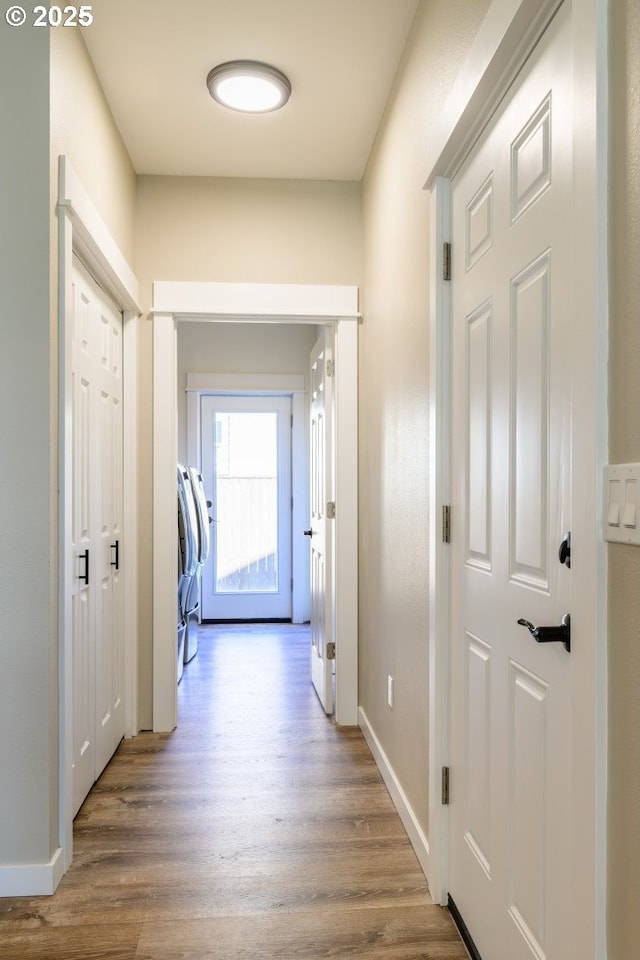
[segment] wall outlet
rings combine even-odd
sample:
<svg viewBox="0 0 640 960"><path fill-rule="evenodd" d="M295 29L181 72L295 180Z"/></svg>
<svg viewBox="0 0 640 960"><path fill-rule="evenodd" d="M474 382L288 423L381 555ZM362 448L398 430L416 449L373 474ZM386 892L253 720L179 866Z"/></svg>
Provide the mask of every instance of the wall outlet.
<svg viewBox="0 0 640 960"><path fill-rule="evenodd" d="M388 675L387 692L387 700L389 708L393 708L393 677L390 675Z"/></svg>

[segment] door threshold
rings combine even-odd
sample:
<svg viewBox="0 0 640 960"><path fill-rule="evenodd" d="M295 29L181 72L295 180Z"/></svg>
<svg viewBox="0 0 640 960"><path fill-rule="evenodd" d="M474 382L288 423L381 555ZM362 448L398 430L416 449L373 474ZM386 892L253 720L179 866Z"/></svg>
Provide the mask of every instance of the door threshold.
<svg viewBox="0 0 640 960"><path fill-rule="evenodd" d="M200 623L204 625L213 624L239 624L262 623L292 623L292 617L287 618L240 618L218 619L203 619Z"/></svg>

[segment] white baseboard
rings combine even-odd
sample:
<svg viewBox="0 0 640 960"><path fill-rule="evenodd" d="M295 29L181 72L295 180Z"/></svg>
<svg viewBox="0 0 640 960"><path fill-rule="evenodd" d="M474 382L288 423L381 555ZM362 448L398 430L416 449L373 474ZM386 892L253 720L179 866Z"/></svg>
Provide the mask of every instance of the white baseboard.
<svg viewBox="0 0 640 960"><path fill-rule="evenodd" d="M64 860L62 848L58 848L49 863L39 864L0 865L0 897L39 896L53 895L64 873Z"/></svg>
<svg viewBox="0 0 640 960"><path fill-rule="evenodd" d="M429 880L430 850L428 840L421 827L405 793L363 709L359 706L358 711L359 725L380 771L385 784L401 819L425 876Z"/></svg>

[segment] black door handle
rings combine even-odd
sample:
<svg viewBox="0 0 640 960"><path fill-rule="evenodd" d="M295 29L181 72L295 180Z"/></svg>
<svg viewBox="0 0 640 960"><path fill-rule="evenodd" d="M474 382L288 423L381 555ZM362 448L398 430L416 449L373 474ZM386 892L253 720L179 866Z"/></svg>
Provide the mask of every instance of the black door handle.
<svg viewBox="0 0 640 960"><path fill-rule="evenodd" d="M526 627L537 643L559 642L563 643L567 651L570 652L571 648L570 614L565 614L562 618L561 624L552 626L535 627L532 623L522 618L517 621L518 624Z"/></svg>
<svg viewBox="0 0 640 960"><path fill-rule="evenodd" d="M119 569L119 540L116 540L115 543L111 544L111 549L115 551L115 559L111 561L110 565L115 567L116 571L120 570Z"/></svg>
<svg viewBox="0 0 640 960"><path fill-rule="evenodd" d="M89 561L89 547L84 552L80 554L78 558L81 562L84 561L84 572L78 575L78 579L82 581L89 586L90 559Z"/></svg>
<svg viewBox="0 0 640 960"><path fill-rule="evenodd" d="M571 534L569 531L565 536L560 545L558 554L559 562L565 565L570 569L571 565Z"/></svg>
<svg viewBox="0 0 640 960"><path fill-rule="evenodd" d="M310 527L310 529L303 531L304 535L310 537L310 539L313 535L313 531Z"/></svg>

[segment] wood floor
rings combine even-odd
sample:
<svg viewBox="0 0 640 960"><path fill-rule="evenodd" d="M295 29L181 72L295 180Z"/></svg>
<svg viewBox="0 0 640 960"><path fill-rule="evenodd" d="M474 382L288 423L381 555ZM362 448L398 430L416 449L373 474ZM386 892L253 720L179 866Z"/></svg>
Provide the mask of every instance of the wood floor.
<svg viewBox="0 0 640 960"><path fill-rule="evenodd" d="M0 900L0 960L317 960L321 958L384 960L464 960L468 958L447 911L433 905L420 868L360 731L336 728L324 715L308 681L308 636L305 628L277 625L203 628L198 657L187 667L179 691L179 728L170 735L145 734L124 742L87 799L75 822L75 861L53 897Z"/></svg>

